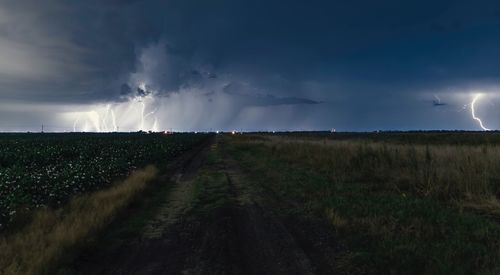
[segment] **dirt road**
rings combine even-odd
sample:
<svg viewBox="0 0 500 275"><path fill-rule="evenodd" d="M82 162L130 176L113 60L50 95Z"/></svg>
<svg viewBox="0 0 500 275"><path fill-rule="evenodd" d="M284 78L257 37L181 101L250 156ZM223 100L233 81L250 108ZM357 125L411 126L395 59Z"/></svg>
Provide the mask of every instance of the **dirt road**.
<svg viewBox="0 0 500 275"><path fill-rule="evenodd" d="M170 185L170 189L159 204L155 206L154 214L135 236L130 236L113 246L99 245L80 254L65 272L76 274L331 274L335 273L334 262L336 247L334 236L328 230L297 217L280 214L280 207L289 207L289 203L278 200L258 185L248 183L239 163L221 150L224 145L219 139L189 156L170 178L165 178L163 184ZM129 215L141 215L132 211Z"/></svg>

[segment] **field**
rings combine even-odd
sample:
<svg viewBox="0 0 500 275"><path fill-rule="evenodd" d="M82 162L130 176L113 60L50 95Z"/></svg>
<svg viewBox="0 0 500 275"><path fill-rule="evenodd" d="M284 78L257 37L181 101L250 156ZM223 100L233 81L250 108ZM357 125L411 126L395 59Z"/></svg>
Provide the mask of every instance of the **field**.
<svg viewBox="0 0 500 275"><path fill-rule="evenodd" d="M500 134L468 132L318 133L269 133L170 136L135 134L57 136L1 136L1 144L10 144L5 151L19 160L8 165L2 163L2 171L19 171L23 188L4 189L5 195L16 191L16 199L8 202L12 209L34 207L33 198L40 198L41 211L17 233L7 232L0 245L0 273L47 274L326 274L500 274ZM56 200L36 182L39 171L47 171L47 167L56 167L57 174L69 177L41 177L50 190L60 190ZM96 225L83 231L74 229L88 223ZM38 151L52 157L40 157ZM147 164L170 168L158 169ZM70 189L65 185L74 181Z"/></svg>
<svg viewBox="0 0 500 275"><path fill-rule="evenodd" d="M182 134L166 136L162 134L1 134L0 139L0 230L8 224L20 211L25 212L35 208L57 206L63 204L73 195L97 190L110 185L113 181L127 176L130 171L136 168L155 163L166 162L202 140L205 135L196 135Z"/></svg>
<svg viewBox="0 0 500 275"><path fill-rule="evenodd" d="M297 202L304 216L310 216L329 221L341 240L350 249L337 254L339 269L347 273L446 274L497 274L500 270L500 169L500 135L496 133L384 133L378 134L282 135L239 137L235 143L234 152L250 171L249 175L260 175L254 180L272 182L265 187L283 199Z"/></svg>

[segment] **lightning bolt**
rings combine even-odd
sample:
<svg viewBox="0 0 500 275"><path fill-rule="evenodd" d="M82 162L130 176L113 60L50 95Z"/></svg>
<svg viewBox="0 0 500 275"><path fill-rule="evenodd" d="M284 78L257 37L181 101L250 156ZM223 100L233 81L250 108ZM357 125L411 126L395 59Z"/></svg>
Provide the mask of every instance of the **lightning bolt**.
<svg viewBox="0 0 500 275"><path fill-rule="evenodd" d="M145 113L145 109L146 107L144 102L142 101L140 101L141 105L140 114L140 118L141 116L140 122L139 129L142 130L144 129Z"/></svg>
<svg viewBox="0 0 500 275"><path fill-rule="evenodd" d="M152 130L156 132L158 131L158 121L156 117L154 119L153 127L152 125Z"/></svg>
<svg viewBox="0 0 500 275"><path fill-rule="evenodd" d="M112 121L113 127L113 131L116 132L118 131L118 126L117 126L115 113L112 109L111 111Z"/></svg>
<svg viewBox="0 0 500 275"><path fill-rule="evenodd" d="M104 131L109 132L108 119L111 109L110 110L111 106L109 103L106 107L105 113L101 121L101 130Z"/></svg>
<svg viewBox="0 0 500 275"><path fill-rule="evenodd" d="M73 124L73 132L77 132L77 126L81 116L80 114L76 119Z"/></svg>
<svg viewBox="0 0 500 275"><path fill-rule="evenodd" d="M441 99L438 97L440 96L434 95L434 97L437 101L439 105L441 103Z"/></svg>
<svg viewBox="0 0 500 275"><path fill-rule="evenodd" d="M125 102L93 106L91 110L74 113L76 116L73 122L73 131L76 132L80 130L87 131L105 132L118 131L118 123L126 129L131 130L149 130L158 131L160 122L155 114L159 111L159 107L152 109L155 104L155 91L148 91L148 94L144 96L137 96ZM144 82L140 82L138 87L146 91L147 86Z"/></svg>
<svg viewBox="0 0 500 275"><path fill-rule="evenodd" d="M476 116L475 111L475 104L478 99L483 95L481 94L476 94L473 99L471 103L470 104L471 114L473 119L477 121L478 121L479 124L481 128L485 131L490 131L491 129L485 127L483 124L482 120L478 117Z"/></svg>

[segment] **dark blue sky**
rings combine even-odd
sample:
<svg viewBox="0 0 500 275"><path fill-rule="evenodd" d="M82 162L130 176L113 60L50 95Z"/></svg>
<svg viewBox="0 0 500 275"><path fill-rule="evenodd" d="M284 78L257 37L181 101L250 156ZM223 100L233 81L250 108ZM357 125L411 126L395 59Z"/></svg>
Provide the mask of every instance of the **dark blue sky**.
<svg viewBox="0 0 500 275"><path fill-rule="evenodd" d="M55 131L78 130L91 131L153 129L203 130L212 129L283 129L302 130L334 128L340 130L480 129L471 112L470 103L477 94L483 94L475 103L476 115L489 128L500 129L500 110L494 106L500 102L498 91L500 67L500 4L496 1L250 1L225 0L203 1L174 0L170 1L74 1L48 0L42 5L34 0L0 2L0 131L35 130L43 123Z"/></svg>

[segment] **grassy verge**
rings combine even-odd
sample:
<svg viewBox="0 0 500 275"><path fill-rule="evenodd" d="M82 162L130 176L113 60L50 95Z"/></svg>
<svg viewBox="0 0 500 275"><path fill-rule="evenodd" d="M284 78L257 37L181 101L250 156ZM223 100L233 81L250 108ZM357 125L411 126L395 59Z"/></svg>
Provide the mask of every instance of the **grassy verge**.
<svg viewBox="0 0 500 275"><path fill-rule="evenodd" d="M192 210L192 214L205 216L213 214L215 210L225 207L229 204L229 186L225 174L218 172L210 172L206 171L206 173L202 173L197 180L195 184L194 196Z"/></svg>
<svg viewBox="0 0 500 275"><path fill-rule="evenodd" d="M191 210L189 214L193 217L202 218L210 218L216 215L217 211L229 206L231 202L230 189L226 175L218 168L221 163L220 157L218 151L211 151L207 157L207 161L201 170L195 181Z"/></svg>
<svg viewBox="0 0 500 275"><path fill-rule="evenodd" d="M82 240L108 225L114 216L122 209L132 201L135 196L147 187L147 183L157 176L158 170L151 165L143 169L134 172L121 183L104 190L74 198L64 207L58 210L47 209L38 211L29 225L17 232L1 237L0 242L0 274L34 274L49 273L68 250L79 244Z"/></svg>
<svg viewBox="0 0 500 275"><path fill-rule="evenodd" d="M284 200L292 201L301 209L294 209L295 213L313 216L328 220L341 239L350 249L338 257L339 269L347 273L408 274L500 274L500 225L494 211L495 198L494 181L485 181L485 177L496 177L497 160L500 156L495 148L484 150L480 148L433 148L398 145L393 147L381 144L324 143L290 142L276 138L270 141L259 138L238 137L231 139L230 153L239 160L251 179ZM470 202L476 206L489 200L493 201L488 206L488 213L484 209L464 207Z"/></svg>

